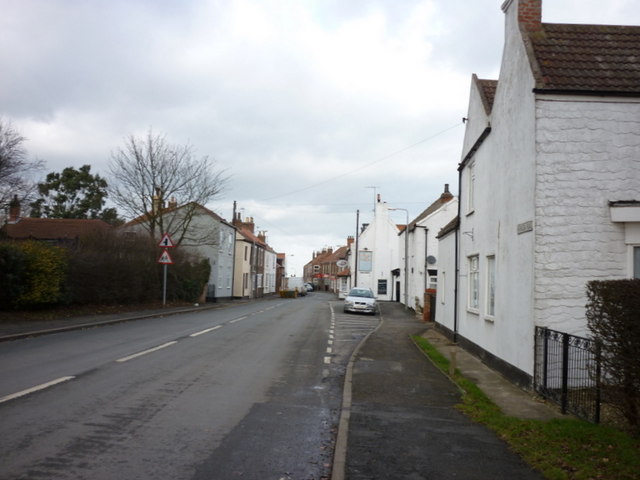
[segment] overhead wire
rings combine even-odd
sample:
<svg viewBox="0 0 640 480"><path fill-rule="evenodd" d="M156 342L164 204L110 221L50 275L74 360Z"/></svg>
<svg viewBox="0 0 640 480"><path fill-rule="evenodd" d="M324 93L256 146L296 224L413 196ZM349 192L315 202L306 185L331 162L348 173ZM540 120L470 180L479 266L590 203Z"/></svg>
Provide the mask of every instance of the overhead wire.
<svg viewBox="0 0 640 480"><path fill-rule="evenodd" d="M264 201L268 201L309 190L347 176L374 165L422 144L462 125L465 122L459 122L454 125L449 127L426 138L405 147L392 153L386 155L369 163L319 182L309 185L305 187L287 192L281 193L275 196L262 199Z"/></svg>

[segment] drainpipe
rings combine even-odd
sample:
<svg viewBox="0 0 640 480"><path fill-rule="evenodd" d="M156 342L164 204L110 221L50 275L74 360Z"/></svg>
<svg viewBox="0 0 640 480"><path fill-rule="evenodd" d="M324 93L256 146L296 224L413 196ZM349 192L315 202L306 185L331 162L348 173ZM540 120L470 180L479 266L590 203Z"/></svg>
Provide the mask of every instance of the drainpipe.
<svg viewBox="0 0 640 480"><path fill-rule="evenodd" d="M459 244L460 220L462 200L461 184L462 166L458 170L458 223L455 230L455 258L454 281L454 319L453 338L453 342L457 344L458 330L458 304L459 272Z"/></svg>

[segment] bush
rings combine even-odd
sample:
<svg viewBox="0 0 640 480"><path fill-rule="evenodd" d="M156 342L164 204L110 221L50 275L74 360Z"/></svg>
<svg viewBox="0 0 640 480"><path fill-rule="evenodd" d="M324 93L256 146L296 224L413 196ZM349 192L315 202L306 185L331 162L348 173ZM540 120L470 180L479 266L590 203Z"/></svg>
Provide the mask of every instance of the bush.
<svg viewBox="0 0 640 480"><path fill-rule="evenodd" d="M595 353L601 357L603 400L619 411L623 415L634 432L640 435L640 362L637 357L640 346L640 279L632 280L595 281L588 282L587 291L588 301L586 315L589 329L595 340Z"/></svg>
<svg viewBox="0 0 640 480"><path fill-rule="evenodd" d="M17 300L17 305L22 306L36 307L58 303L63 298L67 263L67 252L62 248L35 241L27 241L18 245L24 255L26 268L23 279L23 290Z"/></svg>
<svg viewBox="0 0 640 480"><path fill-rule="evenodd" d="M163 266L157 262L161 252L156 242L145 236L130 238L113 233L84 238L70 256L69 278L69 302L81 304L116 304L141 303L158 301L162 298L163 280ZM167 266L167 300L182 300L192 302L198 300L209 277L211 268L207 259L201 259L180 248L171 250L171 256L174 263Z"/></svg>
<svg viewBox="0 0 640 480"><path fill-rule="evenodd" d="M0 243L0 309L7 309L15 306L18 298L22 295L25 289L26 261L25 255L17 245L10 243Z"/></svg>
<svg viewBox="0 0 640 480"><path fill-rule="evenodd" d="M83 238L71 253L68 278L69 302L79 304L111 304L156 301L161 297L161 281L159 265L157 264L158 250L157 246L146 238L142 239L138 238L132 239L111 233L103 235Z"/></svg>
<svg viewBox="0 0 640 480"><path fill-rule="evenodd" d="M168 266L167 298L171 300L185 300L189 302L197 301L201 295L204 287L207 283L210 275L211 267L208 259L201 259L184 253L177 249L171 254L174 264Z"/></svg>

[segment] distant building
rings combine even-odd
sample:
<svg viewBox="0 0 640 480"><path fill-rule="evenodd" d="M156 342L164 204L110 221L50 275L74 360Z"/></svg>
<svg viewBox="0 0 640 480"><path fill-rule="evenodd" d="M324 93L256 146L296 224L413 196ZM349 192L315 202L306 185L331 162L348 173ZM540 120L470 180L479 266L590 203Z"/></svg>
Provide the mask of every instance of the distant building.
<svg viewBox="0 0 640 480"><path fill-rule="evenodd" d="M168 234L178 247L187 249L208 260L211 267L210 275L206 289L205 295L208 300L213 301L223 298L232 298L232 293L235 257L235 248L236 228L214 212L194 202L183 205L172 204L167 208L162 209L156 217L161 216L168 231L159 233L158 243L162 234ZM143 215L121 226L116 229L126 235L149 235L149 216Z"/></svg>
<svg viewBox="0 0 640 480"><path fill-rule="evenodd" d="M15 241L35 240L58 245L74 245L81 237L93 235L100 235L112 230L112 226L102 220L88 219L56 219L21 217L21 205L16 195L10 204L9 215L6 224L0 228L0 238Z"/></svg>

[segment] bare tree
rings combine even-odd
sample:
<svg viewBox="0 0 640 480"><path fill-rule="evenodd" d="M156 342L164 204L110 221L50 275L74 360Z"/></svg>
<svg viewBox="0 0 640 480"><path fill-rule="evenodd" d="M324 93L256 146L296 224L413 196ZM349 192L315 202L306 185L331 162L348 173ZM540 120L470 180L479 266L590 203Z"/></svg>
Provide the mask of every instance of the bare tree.
<svg viewBox="0 0 640 480"><path fill-rule="evenodd" d="M4 210L8 205L12 198L16 195L24 203L35 190L35 183L31 179L32 174L42 167L42 162L38 160L32 160L27 157L26 151L23 145L26 139L14 129L11 123L0 118L0 208Z"/></svg>
<svg viewBox="0 0 640 480"><path fill-rule="evenodd" d="M110 199L120 208L120 212L129 218L138 218L152 238L158 238L164 233L170 233L175 243L180 244L183 240L192 243L206 243L204 234L197 242L193 239L195 227L192 222L203 206L220 194L228 179L224 171L216 168L216 163L208 157L196 158L192 145L173 145L167 142L164 136L154 134L150 131L144 138L129 136L125 141L125 145L112 154L110 169L112 178L109 183ZM181 203L181 207L177 210L177 202Z"/></svg>

